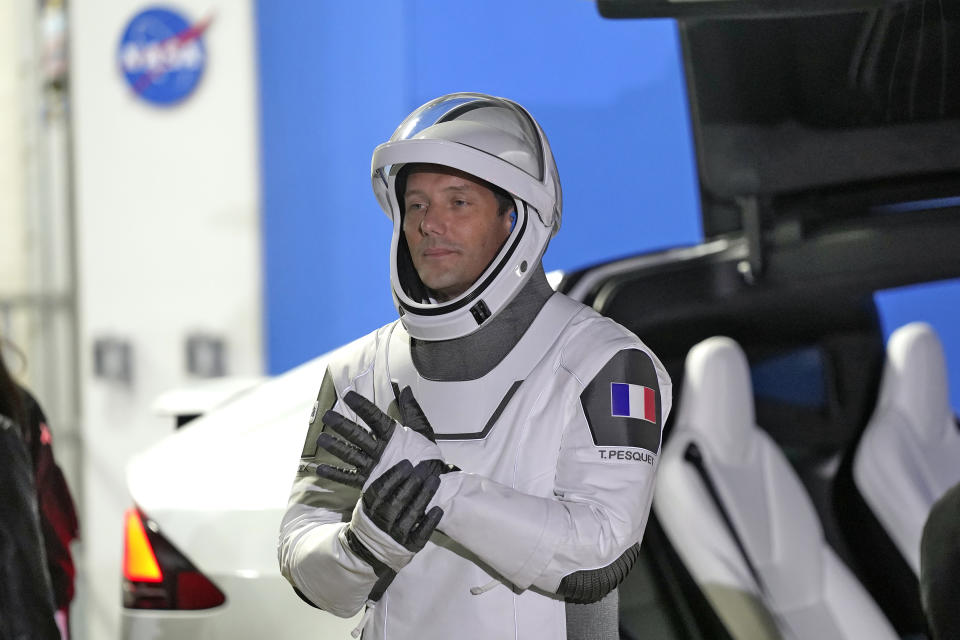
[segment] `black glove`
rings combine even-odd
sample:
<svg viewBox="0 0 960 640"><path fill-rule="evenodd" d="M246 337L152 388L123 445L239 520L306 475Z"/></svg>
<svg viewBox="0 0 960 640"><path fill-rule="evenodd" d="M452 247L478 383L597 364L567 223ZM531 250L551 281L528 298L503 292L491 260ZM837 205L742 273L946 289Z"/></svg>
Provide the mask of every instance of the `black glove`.
<svg viewBox="0 0 960 640"><path fill-rule="evenodd" d="M434 460L424 461L413 467L409 461L404 460L383 474L363 493L361 501L364 509L372 521L395 540L410 551L417 552L423 547L442 516L443 510L439 507L435 507L425 514L426 508L440 485L438 474L431 471Z"/></svg>
<svg viewBox="0 0 960 640"><path fill-rule="evenodd" d="M322 418L323 423L340 438L325 432L320 434L316 445L356 469L348 469L322 464L316 466L315 471L318 476L346 485L361 488L367 483L376 467L381 461L398 428L403 429L402 446L387 456L388 460L405 459L431 459L430 472L434 475L456 469L444 463L432 428L409 387L405 387L399 395L398 406L403 427L399 425L370 401L351 390L344 397L345 403L370 427L370 431L332 410L326 412Z"/></svg>
<svg viewBox="0 0 960 640"><path fill-rule="evenodd" d="M374 568L378 576L390 569L398 571L407 564L416 552L422 549L442 517L443 511L439 506L424 512L440 484L438 475L430 471L430 461L423 461L415 467L405 459L381 475L364 491L345 534L348 547Z"/></svg>

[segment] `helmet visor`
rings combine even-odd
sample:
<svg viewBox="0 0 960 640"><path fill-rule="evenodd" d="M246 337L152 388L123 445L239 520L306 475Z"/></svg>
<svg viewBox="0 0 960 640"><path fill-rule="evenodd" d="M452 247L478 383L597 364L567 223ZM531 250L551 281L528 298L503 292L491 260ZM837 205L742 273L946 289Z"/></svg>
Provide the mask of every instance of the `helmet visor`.
<svg viewBox="0 0 960 640"><path fill-rule="evenodd" d="M543 151L539 133L530 115L518 105L510 101L480 94L459 93L439 98L424 105L411 114L398 128L391 137L390 142L417 139L442 139L454 141L482 152L493 155L517 167L539 182L544 180Z"/></svg>

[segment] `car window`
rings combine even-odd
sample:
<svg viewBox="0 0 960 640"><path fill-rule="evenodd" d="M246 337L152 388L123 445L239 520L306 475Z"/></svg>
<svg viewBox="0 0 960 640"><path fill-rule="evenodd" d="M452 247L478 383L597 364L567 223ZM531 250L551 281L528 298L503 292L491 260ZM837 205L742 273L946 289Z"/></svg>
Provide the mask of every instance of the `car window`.
<svg viewBox="0 0 960 640"><path fill-rule="evenodd" d="M795 405L806 408L815 409L824 407L827 395L825 385L823 353L818 347L810 346L792 350L754 362L751 367L751 376L754 393L757 398Z"/></svg>
<svg viewBox="0 0 960 640"><path fill-rule="evenodd" d="M874 296L880 318L885 342L893 331L911 322L918 321L928 322L938 334L943 345L948 371L951 405L957 413L960 406L960 321L956 311L960 306L960 278L879 291Z"/></svg>

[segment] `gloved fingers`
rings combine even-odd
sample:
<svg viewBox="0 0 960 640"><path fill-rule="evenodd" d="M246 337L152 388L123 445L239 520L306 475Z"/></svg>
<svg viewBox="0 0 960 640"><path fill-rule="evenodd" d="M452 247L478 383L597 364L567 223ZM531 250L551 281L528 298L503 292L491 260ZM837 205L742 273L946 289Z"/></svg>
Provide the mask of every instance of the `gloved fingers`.
<svg viewBox="0 0 960 640"><path fill-rule="evenodd" d="M363 505L369 517L376 522L383 504L389 502L397 488L411 475L413 467L409 460L404 459L383 473L363 492L362 499Z"/></svg>
<svg viewBox="0 0 960 640"><path fill-rule="evenodd" d="M400 543L406 546L410 535L418 521L423 515L426 508L439 486L439 479L435 476L430 476L421 481L416 493L412 495L411 499L397 521L391 533ZM419 475L416 468L413 476Z"/></svg>
<svg viewBox="0 0 960 640"><path fill-rule="evenodd" d="M373 460L366 454L362 450L348 444L342 440L334 437L327 433L321 433L317 438L316 443L318 447L325 450L342 461L357 468L358 469L368 473L373 466Z"/></svg>
<svg viewBox="0 0 960 640"><path fill-rule="evenodd" d="M378 438L384 442L388 440L392 434L395 427L395 421L382 411L374 404L359 394L353 391L349 391L343 398L346 403L371 429Z"/></svg>
<svg viewBox="0 0 960 640"><path fill-rule="evenodd" d="M415 525L408 536L405 546L409 551L417 552L422 549L441 520L443 515L443 510L438 506L434 506L431 510L424 515Z"/></svg>
<svg viewBox="0 0 960 640"><path fill-rule="evenodd" d="M419 433L428 439L432 442L436 442L435 434L430 424L418 402L415 398L411 389L408 385L401 390L398 400L398 408L402 417L402 423L406 426Z"/></svg>
<svg viewBox="0 0 960 640"><path fill-rule="evenodd" d="M398 542L406 547L411 532L422 514L411 507L403 511L390 531L390 535ZM425 505L421 505L421 512ZM418 492L416 497L420 497Z"/></svg>
<svg viewBox="0 0 960 640"><path fill-rule="evenodd" d="M366 474L361 474L354 470L343 469L324 464L320 464L315 467L314 471L317 476L323 478L361 490L367 478Z"/></svg>
<svg viewBox="0 0 960 640"><path fill-rule="evenodd" d="M381 501L376 510L377 514L376 518L371 514L372 519L395 539L402 543L402 539L397 535L396 525L401 516L407 512L410 504L416 496L423 482L419 476L410 472L400 485L395 488L391 496Z"/></svg>
<svg viewBox="0 0 960 640"><path fill-rule="evenodd" d="M369 456L377 458L380 452L379 442L371 434L358 424L346 418L337 412L329 409L322 417L323 424L347 441L360 449Z"/></svg>

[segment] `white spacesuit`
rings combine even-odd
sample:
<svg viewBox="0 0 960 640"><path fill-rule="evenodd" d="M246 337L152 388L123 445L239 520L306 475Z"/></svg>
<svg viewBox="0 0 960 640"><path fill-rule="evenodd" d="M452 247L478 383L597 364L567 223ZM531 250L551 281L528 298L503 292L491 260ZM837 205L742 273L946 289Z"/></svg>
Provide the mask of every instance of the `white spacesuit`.
<svg viewBox="0 0 960 640"><path fill-rule="evenodd" d="M375 150L372 169L375 193L394 224L390 277L401 318L349 346L330 362L314 410L279 543L280 570L305 600L337 615L350 616L368 604L365 639L618 638L616 587L635 561L649 511L662 428L671 407L671 382L661 363L635 335L584 306L550 290L539 261L561 218L560 181L545 135L530 115L513 102L480 94L453 94L428 103L409 116L390 140ZM513 201L516 222L499 252L472 286L451 300L436 301L416 275L402 231L402 168L409 163L428 163L461 170L505 191ZM436 506L439 522L423 549L380 541L360 502L361 490L318 476L318 467L344 464L329 448L328 409L361 424L349 391L368 399L398 422L362 487L364 493L397 462L441 459L450 467L435 480L427 515ZM434 431L436 443L405 424L403 394L408 386Z"/></svg>

